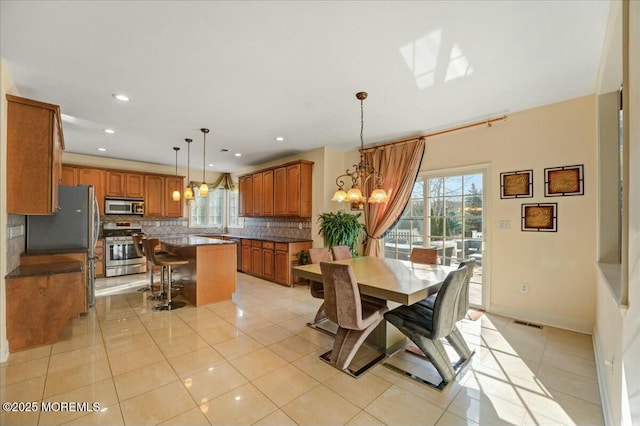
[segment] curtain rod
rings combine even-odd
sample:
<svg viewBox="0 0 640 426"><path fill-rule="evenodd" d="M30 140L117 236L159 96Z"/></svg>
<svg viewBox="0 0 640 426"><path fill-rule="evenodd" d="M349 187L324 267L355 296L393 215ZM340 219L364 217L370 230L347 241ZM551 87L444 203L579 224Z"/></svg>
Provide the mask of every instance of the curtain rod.
<svg viewBox="0 0 640 426"><path fill-rule="evenodd" d="M369 147L365 147L364 151L376 149L417 140L425 139L431 137L453 132L473 127L484 125L491 127L493 122L502 121L506 121L508 117L507 115L503 115L503 116L459 126L435 132L423 135L408 138L392 142L376 145Z"/></svg>

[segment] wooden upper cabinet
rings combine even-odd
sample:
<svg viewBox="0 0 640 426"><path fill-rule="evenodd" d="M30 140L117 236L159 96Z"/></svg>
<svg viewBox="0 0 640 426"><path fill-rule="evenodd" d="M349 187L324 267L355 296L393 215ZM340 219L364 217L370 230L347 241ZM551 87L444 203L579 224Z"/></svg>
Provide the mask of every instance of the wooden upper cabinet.
<svg viewBox="0 0 640 426"><path fill-rule="evenodd" d="M305 162L301 162L296 164L288 165L286 171L286 216L311 217L311 209L312 205L311 201L312 193L312 163Z"/></svg>
<svg viewBox="0 0 640 426"><path fill-rule="evenodd" d="M274 170L274 216L286 216L287 199L286 194L287 172L287 167L279 167Z"/></svg>
<svg viewBox="0 0 640 426"><path fill-rule="evenodd" d="M244 198L246 195L245 186L246 178L244 177L239 177L238 180L238 214L241 218L242 217L246 216Z"/></svg>
<svg viewBox="0 0 640 426"><path fill-rule="evenodd" d="M253 216L263 216L263 204L262 200L263 196L262 190L263 188L263 184L262 173L256 173L252 175L253 185L252 195L253 199Z"/></svg>
<svg viewBox="0 0 640 426"><path fill-rule="evenodd" d="M164 210L164 216L169 217L182 217L183 213L183 196L182 192L183 186L183 178L166 176L164 179L165 183L164 201L165 199ZM174 191L180 191L180 199L175 202L172 197Z"/></svg>
<svg viewBox="0 0 640 426"><path fill-rule="evenodd" d="M273 216L312 217L312 174L313 162L302 160L239 177L240 216Z"/></svg>
<svg viewBox="0 0 640 426"><path fill-rule="evenodd" d="M64 144L59 106L31 100L7 94L7 164L6 168L7 184L7 213L36 215L41 214L52 214L58 211L58 186L62 181L62 165L61 161ZM28 185L28 196L25 196L25 185Z"/></svg>
<svg viewBox="0 0 640 426"><path fill-rule="evenodd" d="M125 193L126 197L137 198L144 198L144 175L131 173L125 173Z"/></svg>
<svg viewBox="0 0 640 426"><path fill-rule="evenodd" d="M273 206L274 198L274 170L269 170L262 173L262 208L263 216L274 216L274 204Z"/></svg>
<svg viewBox="0 0 640 426"><path fill-rule="evenodd" d="M78 168L78 184L87 185L94 185L95 196L98 202L100 214L104 216L104 200L106 192L105 189L105 172L103 169L83 168Z"/></svg>
<svg viewBox="0 0 640 426"><path fill-rule="evenodd" d="M244 190L240 198L243 206L244 216L253 216L253 180L252 176L245 176L241 178L244 182L243 186Z"/></svg>
<svg viewBox="0 0 640 426"><path fill-rule="evenodd" d="M145 216L152 217L162 217L164 214L164 199L165 179L163 176L149 175L145 175L145 194L144 198L145 202Z"/></svg>
<svg viewBox="0 0 640 426"><path fill-rule="evenodd" d="M113 197L140 198L144 198L144 175L140 174L114 170L106 170L106 196Z"/></svg>
<svg viewBox="0 0 640 426"><path fill-rule="evenodd" d="M79 171L77 167L67 165L63 165L61 172L61 185L69 186L73 186L78 185L79 180L78 175L78 171Z"/></svg>
<svg viewBox="0 0 640 426"><path fill-rule="evenodd" d="M125 197L125 173L123 172L108 170L106 173L106 188L105 192L106 196L115 197Z"/></svg>

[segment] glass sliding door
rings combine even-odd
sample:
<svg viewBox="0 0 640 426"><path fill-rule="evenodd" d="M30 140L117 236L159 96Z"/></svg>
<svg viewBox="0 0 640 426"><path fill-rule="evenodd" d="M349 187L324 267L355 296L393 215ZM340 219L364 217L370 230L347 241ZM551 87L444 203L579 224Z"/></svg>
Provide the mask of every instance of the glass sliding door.
<svg viewBox="0 0 640 426"><path fill-rule="evenodd" d="M443 265L456 266L464 259L475 258L476 264L470 290L470 304L480 307L484 306L482 286L483 282L482 270L484 241L483 236L484 170L463 173L432 175L423 175L418 178L414 186L411 198L398 223L389 231L384 240L384 257L408 260L412 247L436 248L438 252L438 262Z"/></svg>

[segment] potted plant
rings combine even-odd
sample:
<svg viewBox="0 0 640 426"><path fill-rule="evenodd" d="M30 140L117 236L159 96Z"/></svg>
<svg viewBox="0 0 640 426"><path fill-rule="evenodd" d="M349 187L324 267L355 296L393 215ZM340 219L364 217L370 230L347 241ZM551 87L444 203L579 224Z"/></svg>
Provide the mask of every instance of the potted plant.
<svg viewBox="0 0 640 426"><path fill-rule="evenodd" d="M344 245L349 246L353 256L358 256L356 245L365 226L359 222L360 213L353 215L340 211L336 213L323 213L318 216L318 221L320 226L319 233L323 238L327 248Z"/></svg>

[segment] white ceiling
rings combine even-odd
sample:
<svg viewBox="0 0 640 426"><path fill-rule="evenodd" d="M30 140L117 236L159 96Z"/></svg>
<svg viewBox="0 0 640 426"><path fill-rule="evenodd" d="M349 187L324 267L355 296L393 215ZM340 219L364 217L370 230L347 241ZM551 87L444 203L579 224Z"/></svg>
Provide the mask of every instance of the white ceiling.
<svg viewBox="0 0 640 426"><path fill-rule="evenodd" d="M215 164L209 170L232 171L296 152L326 146L345 151L359 146L360 107L354 93L367 90L369 97L364 104L364 145L397 139L594 93L610 1L374 1L368 2L306 1L218 2L208 1L65 1L1 1L1 54L21 96L57 104L65 115L64 132L67 152L71 152L174 165L174 146L181 146L179 165L187 166L185 137L192 138L191 165L198 169L202 163L202 127L208 127L206 162ZM113 100L112 93L124 93L132 98L127 104ZM113 135L104 134L104 128L116 129ZM275 136L284 136L285 142L275 142Z"/></svg>

